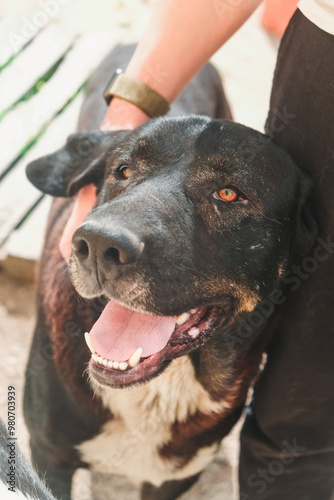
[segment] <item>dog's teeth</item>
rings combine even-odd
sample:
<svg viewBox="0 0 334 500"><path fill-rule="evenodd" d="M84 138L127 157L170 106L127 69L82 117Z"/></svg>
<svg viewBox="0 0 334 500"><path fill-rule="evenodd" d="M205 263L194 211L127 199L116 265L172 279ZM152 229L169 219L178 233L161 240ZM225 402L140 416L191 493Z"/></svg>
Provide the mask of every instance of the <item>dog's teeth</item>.
<svg viewBox="0 0 334 500"><path fill-rule="evenodd" d="M109 368L118 370L125 371L128 367L129 366L127 362L121 362L109 360L100 356L96 353L95 352L92 356L93 360L99 364ZM135 354L138 353L139 357L138 360L139 360L142 350L141 348L139 353L139 349L138 349ZM133 358L134 354L132 357Z"/></svg>
<svg viewBox="0 0 334 500"><path fill-rule="evenodd" d="M180 315L176 318L176 324L180 326L181 325L188 321L190 316L189 313L184 313Z"/></svg>
<svg viewBox="0 0 334 500"><path fill-rule="evenodd" d="M199 334L200 332L199 328L195 327L194 327L190 329L188 333L192 338L196 338Z"/></svg>
<svg viewBox="0 0 334 500"><path fill-rule="evenodd" d="M191 309L190 312L191 314L195 314L198 310L198 308L194 309Z"/></svg>
<svg viewBox="0 0 334 500"><path fill-rule="evenodd" d="M128 364L131 368L135 367L138 363L142 353L142 348L138 348L133 355L129 358L128 363Z"/></svg>
<svg viewBox="0 0 334 500"><path fill-rule="evenodd" d="M84 337L85 335L85 340L87 344L87 345L92 353L93 354L95 354L95 351L93 347L91 342L90 335L88 332L85 332Z"/></svg>

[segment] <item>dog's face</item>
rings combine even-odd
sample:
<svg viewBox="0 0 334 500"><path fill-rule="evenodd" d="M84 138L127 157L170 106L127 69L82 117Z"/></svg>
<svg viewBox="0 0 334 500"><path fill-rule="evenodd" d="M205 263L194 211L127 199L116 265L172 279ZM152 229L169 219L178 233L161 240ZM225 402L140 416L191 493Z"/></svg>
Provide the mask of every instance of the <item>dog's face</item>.
<svg viewBox="0 0 334 500"><path fill-rule="evenodd" d="M105 296L109 302L88 337L88 343L94 353L90 365L92 375L103 385L122 386L145 380L159 373L173 358L190 352L215 338L240 315L251 311L278 285L282 275L296 256L308 251L314 238L314 223L307 206L311 182L293 163L289 156L264 135L238 124L199 117L154 119L131 132L77 134L71 137L65 148L28 166L28 176L37 187L54 195L74 194L81 186L94 181L98 189L97 204L73 236L70 275L75 287L80 295L87 298ZM79 149L89 151L80 156Z"/></svg>

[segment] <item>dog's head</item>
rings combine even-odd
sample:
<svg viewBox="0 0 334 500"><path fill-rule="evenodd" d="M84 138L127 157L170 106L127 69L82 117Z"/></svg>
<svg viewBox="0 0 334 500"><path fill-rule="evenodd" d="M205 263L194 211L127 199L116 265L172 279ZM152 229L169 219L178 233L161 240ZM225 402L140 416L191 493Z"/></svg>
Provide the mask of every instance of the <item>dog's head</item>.
<svg viewBox="0 0 334 500"><path fill-rule="evenodd" d="M278 286L282 276L296 257L310 251L315 235L315 223L309 211L310 180L270 138L239 124L193 116L185 118L166 118L153 120L130 132L99 132L81 133L71 136L62 150L29 164L27 172L31 181L43 191L56 196L74 195L84 184L95 183L98 191L97 203L73 236L70 276L79 294L87 298L105 296L109 301L91 332L88 342L96 353L90 363L91 371L97 380L106 385L121 386L149 378L158 373L175 357L183 355L211 341L245 312L250 312Z"/></svg>

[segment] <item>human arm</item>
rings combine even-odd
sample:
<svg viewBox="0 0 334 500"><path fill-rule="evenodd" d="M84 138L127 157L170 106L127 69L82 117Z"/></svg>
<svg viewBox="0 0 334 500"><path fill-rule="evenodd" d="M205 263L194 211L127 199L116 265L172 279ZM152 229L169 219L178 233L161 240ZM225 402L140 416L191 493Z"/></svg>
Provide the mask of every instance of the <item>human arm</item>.
<svg viewBox="0 0 334 500"><path fill-rule="evenodd" d="M129 76L142 81L159 93L169 102L173 102L192 78L208 60L238 29L246 20L262 0L196 0L191 2L187 0L158 0L153 6L152 12L147 26L134 54L125 72ZM148 116L135 106L114 97L111 102L101 128L103 130L132 129L148 120Z"/></svg>

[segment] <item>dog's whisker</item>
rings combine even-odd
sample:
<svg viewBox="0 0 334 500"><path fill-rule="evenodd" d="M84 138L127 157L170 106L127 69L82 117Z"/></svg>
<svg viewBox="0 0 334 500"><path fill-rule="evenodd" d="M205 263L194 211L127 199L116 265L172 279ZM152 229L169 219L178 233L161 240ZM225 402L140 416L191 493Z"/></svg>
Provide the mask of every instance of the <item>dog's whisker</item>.
<svg viewBox="0 0 334 500"><path fill-rule="evenodd" d="M141 296L147 292L145 291L147 290L143 289L139 291L135 294L136 295L130 297L132 301L133 300L136 300Z"/></svg>
<svg viewBox="0 0 334 500"><path fill-rule="evenodd" d="M197 269L184 265L181 266L174 263L173 262L173 266L178 269L182 271L186 271L185 270L193 272L195 275L206 276L206 274L198 269Z"/></svg>
<svg viewBox="0 0 334 500"><path fill-rule="evenodd" d="M158 197L153 194L150 194L149 197L153 200L157 201L159 204L163 206L164 205L164 201L162 200Z"/></svg>
<svg viewBox="0 0 334 500"><path fill-rule="evenodd" d="M128 294L132 293L132 291L133 291L138 287L138 283L134 283L130 289L128 290Z"/></svg>
<svg viewBox="0 0 334 500"><path fill-rule="evenodd" d="M264 219L265 217L265 219L278 224L283 225L284 225L283 223L275 219L271 218L267 216L257 207L256 206L256 210Z"/></svg>

